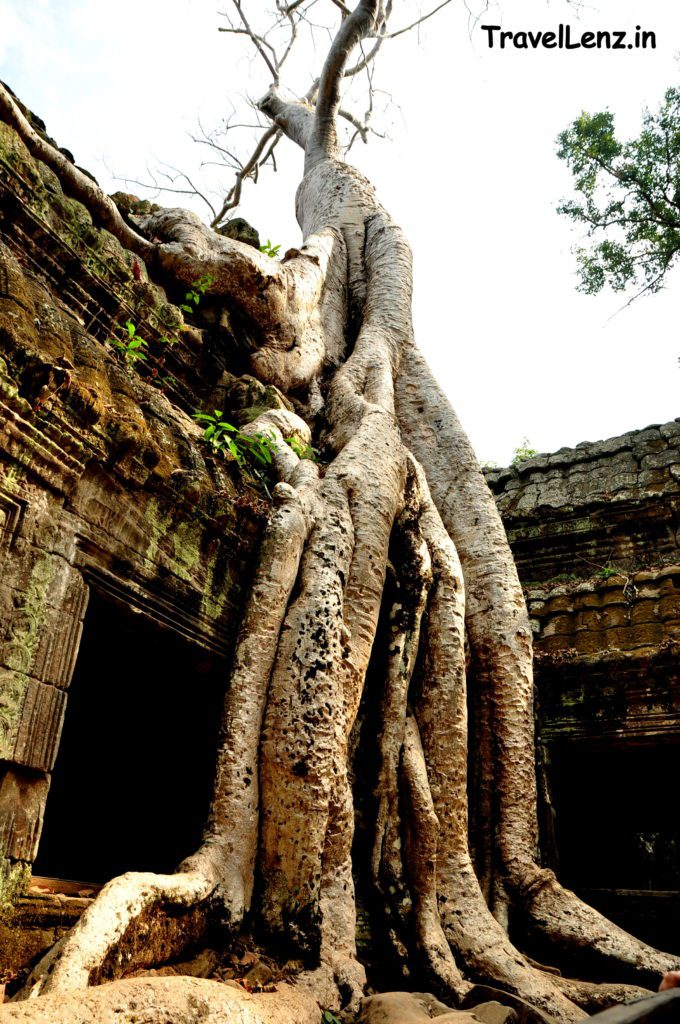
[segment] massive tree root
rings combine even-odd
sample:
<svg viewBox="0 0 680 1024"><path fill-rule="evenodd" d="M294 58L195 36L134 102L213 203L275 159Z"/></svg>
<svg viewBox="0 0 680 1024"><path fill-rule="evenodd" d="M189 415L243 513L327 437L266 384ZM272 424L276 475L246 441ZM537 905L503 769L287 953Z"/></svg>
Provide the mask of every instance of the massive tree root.
<svg viewBox="0 0 680 1024"><path fill-rule="evenodd" d="M340 74L350 52L377 18L378 0L361 0L333 42L320 82L316 111L270 92L261 106L305 151L305 173L296 202L305 244L277 263L234 241L216 236L184 211L164 211L131 225L120 220L96 187L45 145L0 87L0 110L37 156L46 160L100 222L145 259L151 273L187 284L209 271L212 291L236 309L252 335L252 372L295 398L299 414L267 412L247 429L272 431L279 482L240 632L224 707L212 805L201 848L170 876L128 874L109 882L76 926L37 967L23 994L35 1002L0 1009L0 1020L46 1021L60 996L60 1020L97 1019L96 1005L115 985L75 996L94 982L126 973L135 961L114 956L139 918L194 908L221 925L225 943L248 921L256 923L271 944L306 963L295 984L258 1001L226 993L219 1020L311 1022L320 1005L354 1009L361 998L366 976L356 954L352 843L354 815L349 776L349 746L375 645L387 642L374 786L375 828L369 865L379 905L393 915L389 931L414 970L448 1003L458 1005L476 980L520 997L564 1024L626 994L625 987L604 988L565 980L527 960L507 935L518 921L553 947L590 955L614 979L650 983L677 961L635 940L584 905L536 863L537 841L531 638L523 597L498 513L466 437L414 344L411 325L411 254L402 233L379 204L369 183L338 158L335 130ZM468 684L476 706L474 743L486 756L480 775L475 860L468 841ZM325 469L299 459L283 440L293 432L310 441L309 420L321 429L332 460ZM117 1021L132 1020L146 983L123 981L116 990ZM164 1009L171 979L153 981L159 1020L192 1020L190 1009ZM392 595L386 636L377 629L385 595ZM390 588L385 586L390 550L399 553Z"/></svg>

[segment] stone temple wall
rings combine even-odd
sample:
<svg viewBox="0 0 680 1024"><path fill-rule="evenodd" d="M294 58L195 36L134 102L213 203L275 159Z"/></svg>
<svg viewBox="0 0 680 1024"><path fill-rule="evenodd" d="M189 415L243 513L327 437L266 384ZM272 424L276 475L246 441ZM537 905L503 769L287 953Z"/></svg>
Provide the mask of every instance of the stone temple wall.
<svg viewBox="0 0 680 1024"><path fill-rule="evenodd" d="M650 940L680 950L677 922L680 905L680 815L677 810L680 735L680 419L603 441L528 459L509 469L487 471L487 478L498 502L525 590L535 637L539 774L542 802L542 842L544 859L591 902Z"/></svg>
<svg viewBox="0 0 680 1024"><path fill-rule="evenodd" d="M179 310L185 296L169 294L149 282L145 267L104 230L96 229L84 207L64 194L54 174L32 158L16 135L0 121L0 911L0 982L53 940L87 901L76 884L64 898L27 890L44 823L52 817L68 836L43 873L61 858L67 877L91 880L69 857L80 849L99 861L102 875L112 846L149 842L183 814L187 820L187 844L195 813L181 790L198 779L208 800L220 707L240 611L266 512L262 495L233 462L211 454L191 413L218 406L232 422L242 423L281 398L251 378L231 375L224 352L244 352L232 333L228 311L203 302L200 322ZM112 341L126 339L128 320L147 344L140 368L130 369ZM82 798L79 808L59 784L60 756ZM165 804L165 820L154 819L145 796L153 786ZM86 678L70 685L87 647ZM93 720L78 733L78 721L88 710ZM197 779L197 763L208 764L208 778ZM105 750L94 768L89 758ZM156 759L143 756L149 743Z"/></svg>

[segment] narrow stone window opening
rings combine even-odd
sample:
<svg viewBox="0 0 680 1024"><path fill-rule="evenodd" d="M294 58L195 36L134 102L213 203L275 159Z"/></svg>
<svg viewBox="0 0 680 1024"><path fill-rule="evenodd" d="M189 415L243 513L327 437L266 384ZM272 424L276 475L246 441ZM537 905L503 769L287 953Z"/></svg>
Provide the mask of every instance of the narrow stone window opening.
<svg viewBox="0 0 680 1024"><path fill-rule="evenodd" d="M197 847L209 805L226 672L223 660L146 617L93 592L89 604L74 676L69 691L64 727L48 799L34 875L102 883L126 870L172 871L180 860Z"/></svg>

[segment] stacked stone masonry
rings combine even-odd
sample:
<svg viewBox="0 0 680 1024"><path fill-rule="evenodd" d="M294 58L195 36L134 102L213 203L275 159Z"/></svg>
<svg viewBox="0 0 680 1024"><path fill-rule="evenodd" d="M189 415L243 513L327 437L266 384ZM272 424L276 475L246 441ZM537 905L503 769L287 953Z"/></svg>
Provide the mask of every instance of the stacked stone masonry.
<svg viewBox="0 0 680 1024"><path fill-rule="evenodd" d="M596 905L651 941L680 951L676 921L680 905L680 829L676 797L680 725L680 420L528 459L509 469L487 471L487 479L498 502L524 586L535 639L539 779L542 797L542 843L544 860Z"/></svg>
<svg viewBox="0 0 680 1024"><path fill-rule="evenodd" d="M69 716L71 683L83 637L96 626L103 675L110 661L120 666L131 637L141 638L130 652L123 675L134 677L137 654L171 672L165 648L188 651L187 660L224 688L241 606L266 511L262 496L233 463L211 454L191 413L227 401L233 378L227 366L228 311L205 306L203 320L185 323L181 295L169 295L148 280L146 268L105 231L95 228L85 208L64 194L54 174L32 158L12 130L0 122L0 909L0 982L11 977L74 920L86 900L30 892L31 867L37 855L65 721ZM123 336L127 320L148 343L148 360L139 371L130 369L110 341ZM122 722L115 680L101 694L92 730L112 743L109 719ZM238 423L248 420L247 402L269 400L256 380L240 377L238 402L223 406ZM173 682L180 717L202 698L199 683L190 678ZM112 770L137 756L133 739L121 733ZM192 761L193 749L168 751L169 759ZM108 778L100 798L104 806L113 788ZM120 693L130 694L129 679L120 679ZM101 685L95 673L82 687ZM98 808L83 806L84 822ZM89 765L75 766L85 776Z"/></svg>

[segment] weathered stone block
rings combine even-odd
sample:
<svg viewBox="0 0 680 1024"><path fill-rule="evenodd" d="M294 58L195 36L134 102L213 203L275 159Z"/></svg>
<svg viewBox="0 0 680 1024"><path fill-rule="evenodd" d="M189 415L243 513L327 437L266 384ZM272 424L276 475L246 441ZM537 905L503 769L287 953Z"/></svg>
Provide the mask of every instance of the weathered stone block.
<svg viewBox="0 0 680 1024"><path fill-rule="evenodd" d="M42 824L45 802L49 786L49 779L46 774L26 772L13 766L7 766L0 779L0 850L4 856L16 860L33 861L37 853L37 847Z"/></svg>
<svg viewBox="0 0 680 1024"><path fill-rule="evenodd" d="M680 621L680 593L670 593L660 598L658 605L658 616L661 621L666 622L670 620L676 620Z"/></svg>
<svg viewBox="0 0 680 1024"><path fill-rule="evenodd" d="M550 617L545 623L543 627L543 636L545 637L557 635L568 636L572 634L576 628L576 623L571 615L559 614Z"/></svg>
<svg viewBox="0 0 680 1024"><path fill-rule="evenodd" d="M42 552L31 552L31 557L13 565L8 575L14 587L11 592L11 604L0 643L0 666L7 670L61 687L68 686L74 667L88 592L81 575L60 557ZM9 596L4 599L9 605Z"/></svg>
<svg viewBox="0 0 680 1024"><path fill-rule="evenodd" d="M660 426L659 430L662 437L669 439L674 438L672 439L680 438L680 420L676 420L664 425Z"/></svg>
<svg viewBox="0 0 680 1024"><path fill-rule="evenodd" d="M43 684L17 672L6 671L0 672L0 759L45 771L51 771L56 756L66 703L66 693L53 686Z"/></svg>

